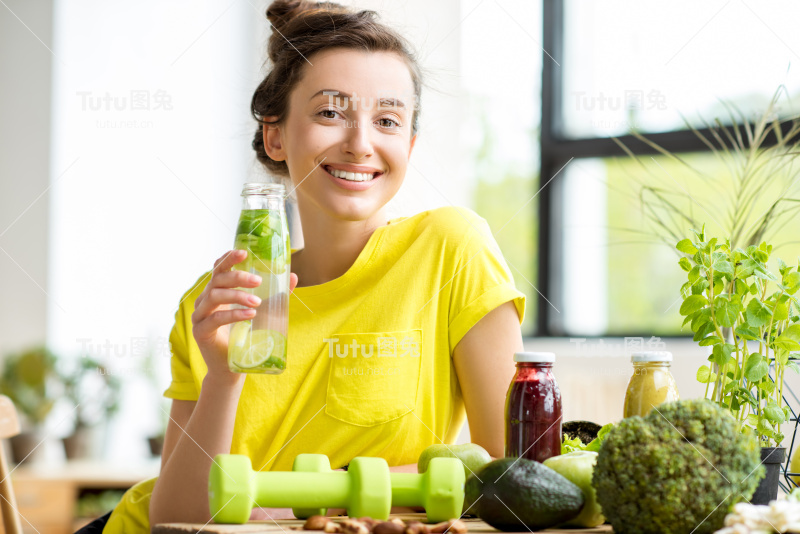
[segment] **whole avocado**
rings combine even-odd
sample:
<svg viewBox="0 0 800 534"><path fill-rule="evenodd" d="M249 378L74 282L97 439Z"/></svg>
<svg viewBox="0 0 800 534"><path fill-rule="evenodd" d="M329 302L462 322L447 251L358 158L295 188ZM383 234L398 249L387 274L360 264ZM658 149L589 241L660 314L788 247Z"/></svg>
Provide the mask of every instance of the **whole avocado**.
<svg viewBox="0 0 800 534"><path fill-rule="evenodd" d="M666 403L658 406L645 417L634 416L624 419L608 433L600 448L592 480L602 511L617 533L710 534L722 528L729 507L737 502L751 497L764 473L760 460L760 447L754 436L740 433L737 421L725 410L705 398Z"/></svg>
<svg viewBox="0 0 800 534"><path fill-rule="evenodd" d="M503 458L492 461L474 475L468 478L465 489L465 495L476 500L471 508L479 518L498 530L517 532L528 530L532 531L549 528L577 517L585 503L585 498L581 489L562 475L538 462L521 458Z"/></svg>

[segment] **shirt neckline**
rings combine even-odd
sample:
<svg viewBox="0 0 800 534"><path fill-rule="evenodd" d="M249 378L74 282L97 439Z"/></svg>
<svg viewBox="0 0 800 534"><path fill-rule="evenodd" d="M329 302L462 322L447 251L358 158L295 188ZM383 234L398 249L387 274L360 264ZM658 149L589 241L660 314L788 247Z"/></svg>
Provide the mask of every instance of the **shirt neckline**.
<svg viewBox="0 0 800 534"><path fill-rule="evenodd" d="M351 267L341 276L327 282L311 286L296 287L293 292L301 302L307 297L315 296L331 292L342 288L358 277L359 273L372 262L376 252L379 250L385 231L390 226L396 226L396 223L409 219L406 217L398 217L389 220L386 225L379 226L373 232L362 250Z"/></svg>

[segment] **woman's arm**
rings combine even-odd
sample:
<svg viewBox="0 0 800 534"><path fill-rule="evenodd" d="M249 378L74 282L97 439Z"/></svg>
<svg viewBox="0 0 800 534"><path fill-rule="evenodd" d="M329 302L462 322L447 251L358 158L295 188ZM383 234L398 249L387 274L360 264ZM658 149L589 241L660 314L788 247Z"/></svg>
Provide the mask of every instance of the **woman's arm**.
<svg viewBox="0 0 800 534"><path fill-rule="evenodd" d="M200 396L186 424L181 428L176 421L170 420L167 432L171 439L165 439L165 447L172 439L176 444L166 449L161 472L153 491L150 503L150 525L168 522L207 522L210 518L208 499L208 478L213 456L230 453L235 418L241 389L244 383L243 376L233 376L233 382L224 383L225 378L207 374L200 392Z"/></svg>
<svg viewBox="0 0 800 534"><path fill-rule="evenodd" d="M504 457L505 396L515 371L513 353L523 350L520 319L513 301L508 301L487 314L466 333L456 346L453 354L454 364L463 395L472 442L482 446L493 458Z"/></svg>

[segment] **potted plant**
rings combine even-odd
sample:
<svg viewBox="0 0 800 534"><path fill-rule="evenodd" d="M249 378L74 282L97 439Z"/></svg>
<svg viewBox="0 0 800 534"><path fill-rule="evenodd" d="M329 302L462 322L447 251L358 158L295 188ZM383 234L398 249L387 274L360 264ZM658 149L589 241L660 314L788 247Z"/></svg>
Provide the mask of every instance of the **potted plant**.
<svg viewBox="0 0 800 534"><path fill-rule="evenodd" d="M15 405L21 421L22 432L10 439L11 445L12 459L15 463L40 461L43 457L43 450L40 446L45 439L43 427L56 401L55 391L58 382L55 368L56 356L44 346L39 346L14 354L10 354L5 357L0 381L0 393L9 397Z"/></svg>
<svg viewBox="0 0 800 534"><path fill-rule="evenodd" d="M98 444L101 440L99 434L104 430L103 425L119 409L120 391L120 381L100 362L90 357L85 356L62 361L57 369L64 389L64 394L74 407L74 429L72 434L62 439L67 459L75 459L97 457L101 452L98 448Z"/></svg>
<svg viewBox="0 0 800 534"><path fill-rule="evenodd" d="M705 397L731 412L743 430L757 436L762 446L762 460L768 471L751 500L757 504L765 504L776 498L780 463L784 461L785 448L780 446L784 438L780 425L790 420L791 412L783 402L784 379L787 368L800 373L800 367L790 356L792 351L800 350L800 303L795 296L800 288L800 267L791 267L778 258L779 277L772 273L767 266L773 247L765 242L743 248L731 248L730 239L721 244L716 237L707 240L702 230L694 233L694 239L682 239L675 248L683 254L678 263L687 274L688 281L682 286L680 314L685 317L684 326L689 324L698 345L711 347L710 364L700 366L696 379L706 385ZM769 372L774 368L774 378Z"/></svg>
<svg viewBox="0 0 800 534"><path fill-rule="evenodd" d="M701 366L696 377L706 385L706 397L731 411L745 432L754 432L764 446L761 456L774 463L763 482L754 500L777 494L778 458L783 458L781 425L791 412L782 402L783 379L786 369L800 370L789 351L798 350L798 338L797 270L778 260L778 277L767 266L774 247L764 241L771 240L796 217L800 204L800 174L795 164L800 153L800 115L784 120L778 118L779 101L786 88L780 85L761 115L750 120L734 105L722 102L728 112L729 125L716 118L712 125L704 121L708 133L701 132L685 121L687 128L695 133L725 171L709 173L689 163L688 159L672 153L635 131L632 135L678 166L688 182L682 185L660 165L648 165L618 140L614 139L637 164L639 172L632 175L646 227L628 230L654 235L682 255L679 261L689 280L681 287L681 312L699 344L710 348L709 365ZM715 223L714 235L725 237L706 239L706 223ZM690 239L685 239L687 228L703 228Z"/></svg>

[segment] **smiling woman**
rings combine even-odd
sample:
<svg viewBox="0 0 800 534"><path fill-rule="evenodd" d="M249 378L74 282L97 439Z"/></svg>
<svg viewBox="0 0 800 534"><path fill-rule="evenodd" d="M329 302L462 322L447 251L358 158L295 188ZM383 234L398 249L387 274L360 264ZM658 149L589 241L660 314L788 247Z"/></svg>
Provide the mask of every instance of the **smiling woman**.
<svg viewBox="0 0 800 534"><path fill-rule="evenodd" d="M268 50L273 67L252 96L252 113L258 124L253 144L258 160L296 195L305 246L291 256L293 294L290 301L287 367L283 374L264 378L229 372L226 362L228 325L248 318L247 310L230 310L230 304L248 305L240 288L259 284L230 269L244 256L228 252L183 295L170 338L172 383L164 395L174 400L158 478L140 483L128 491L109 522L106 532L139 532L158 522L209 522L208 472L215 454L228 453L247 455L256 470L290 470L298 453L327 454L333 467L345 466L356 456L383 457L395 472L415 472L419 454L432 443L454 443L468 415L472 439L495 457L503 455L503 408L506 389L514 371L512 355L522 349L521 325L526 298L518 291L486 221L467 208L449 207L427 210L410 217L388 218L385 207L402 186L418 132L421 73L407 42L368 11L352 11L336 4L276 0L266 12L274 27ZM252 518L291 518L289 510L255 509Z"/></svg>

